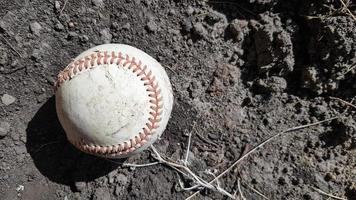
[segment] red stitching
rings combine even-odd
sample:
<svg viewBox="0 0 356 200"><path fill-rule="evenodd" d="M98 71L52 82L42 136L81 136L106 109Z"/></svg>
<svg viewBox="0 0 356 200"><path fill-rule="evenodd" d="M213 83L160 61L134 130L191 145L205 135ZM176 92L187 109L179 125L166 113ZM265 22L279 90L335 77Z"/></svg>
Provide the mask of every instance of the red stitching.
<svg viewBox="0 0 356 200"><path fill-rule="evenodd" d="M144 85L148 94L151 112L149 112L150 116L147 120L146 126L142 128L142 131L128 141L122 143L109 146L91 145L87 144L83 139L80 141L71 141L71 143L84 152L115 156L129 153L140 147L147 142L153 133L154 129L156 129L160 126L158 124L161 120L160 116L163 102L162 100L161 91L158 86L156 79L151 70L147 70L147 65L142 66L142 62L134 57L127 56L123 57L121 51L116 54L113 50L110 55L108 52L97 52L69 64L64 70L59 73L55 86L55 92L65 81L69 81L81 71L89 70L95 67L95 65L107 64L108 63L113 64L117 58L116 64L120 67L128 68L142 81L144 81Z"/></svg>

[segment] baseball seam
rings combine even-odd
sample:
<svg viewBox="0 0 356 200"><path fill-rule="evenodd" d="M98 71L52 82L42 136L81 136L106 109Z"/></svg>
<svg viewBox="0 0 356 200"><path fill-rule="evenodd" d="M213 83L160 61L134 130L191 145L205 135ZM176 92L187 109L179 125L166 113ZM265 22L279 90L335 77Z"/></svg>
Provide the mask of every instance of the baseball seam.
<svg viewBox="0 0 356 200"><path fill-rule="evenodd" d="M154 133L154 130L158 128L158 124L161 120L162 109L163 105L161 93L161 89L158 87L158 83L151 70L148 70L146 65L143 65L143 63L135 58L128 55L123 56L122 52L116 52L112 51L111 54L99 51L80 59L75 60L59 73L55 86L55 91L66 81L70 80L81 72L90 70L103 64L115 64L119 67L128 68L143 82L149 97L150 111L150 116L142 129L142 131L128 141L113 145L108 146L104 146L93 144L86 144L83 138L81 141L69 141L75 146L82 151L93 154L97 154L115 156L129 153L140 147L149 140Z"/></svg>

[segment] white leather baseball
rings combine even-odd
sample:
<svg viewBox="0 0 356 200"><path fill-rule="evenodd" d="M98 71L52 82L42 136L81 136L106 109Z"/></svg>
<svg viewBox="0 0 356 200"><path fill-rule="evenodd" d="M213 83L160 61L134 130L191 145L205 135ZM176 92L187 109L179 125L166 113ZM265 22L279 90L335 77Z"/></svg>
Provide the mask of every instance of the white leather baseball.
<svg viewBox="0 0 356 200"><path fill-rule="evenodd" d="M132 46L120 44L104 44L92 48L82 53L59 74L55 85L56 107L58 118L66 133L68 140L79 149L87 153L103 157L116 158L128 157L145 149L161 136L165 129L171 113L173 102L172 88L168 77L162 66L153 58L144 52Z"/></svg>

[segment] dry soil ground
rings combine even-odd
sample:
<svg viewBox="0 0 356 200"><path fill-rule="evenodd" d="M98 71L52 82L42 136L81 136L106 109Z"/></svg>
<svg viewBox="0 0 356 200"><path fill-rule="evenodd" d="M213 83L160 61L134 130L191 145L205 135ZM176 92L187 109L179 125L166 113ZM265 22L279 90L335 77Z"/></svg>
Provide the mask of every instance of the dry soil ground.
<svg viewBox="0 0 356 200"><path fill-rule="evenodd" d="M251 154L219 180L221 187L233 194L241 183L241 190L246 199L264 199L253 188L270 199L297 199L314 200L329 199L321 191L345 199L356 200L356 109L330 97L334 96L349 102L356 96L356 20L351 14L356 8L347 0L331 0L246 0L240 1L162 0L0 0L0 200L22 199L26 200L119 199L185 199L194 191L183 191L178 180L186 187L194 186L194 182L170 168L160 165L142 168L125 168L120 163L146 163L154 161L149 151L126 160L112 161L90 156L80 152L68 143L56 116L54 105L53 86L57 74L76 55L92 46L104 43L123 43L138 47L154 57L166 68L174 88L175 98L174 112L162 139L154 145L163 155L176 161L184 158L188 138L187 133L192 132L191 149L188 166L200 177L209 180L227 168L240 157L244 149L251 149L266 139L285 129L339 116L339 118L319 125L281 135ZM203 190L195 199L225 199L229 198L211 190Z"/></svg>

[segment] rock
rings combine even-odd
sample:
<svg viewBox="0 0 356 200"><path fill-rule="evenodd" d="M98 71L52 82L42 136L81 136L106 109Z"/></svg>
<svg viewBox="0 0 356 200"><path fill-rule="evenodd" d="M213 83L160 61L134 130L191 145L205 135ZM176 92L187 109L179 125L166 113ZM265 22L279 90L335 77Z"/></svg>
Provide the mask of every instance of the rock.
<svg viewBox="0 0 356 200"><path fill-rule="evenodd" d="M188 6L186 10L186 12L188 15L192 15L195 11L193 7L189 6Z"/></svg>
<svg viewBox="0 0 356 200"><path fill-rule="evenodd" d="M54 25L54 29L57 31L60 31L64 29L64 26L61 24L63 23L57 22L55 26Z"/></svg>
<svg viewBox="0 0 356 200"><path fill-rule="evenodd" d="M15 102L16 100L16 98L10 95L6 94L4 94L1 99L3 104L5 104L7 106Z"/></svg>
<svg viewBox="0 0 356 200"><path fill-rule="evenodd" d="M6 32L6 23L2 20L0 20L0 33L2 33Z"/></svg>
<svg viewBox="0 0 356 200"><path fill-rule="evenodd" d="M10 124L7 122L0 122L0 138L2 138L6 136L10 130Z"/></svg>
<svg viewBox="0 0 356 200"><path fill-rule="evenodd" d="M40 49L36 49L38 48L34 49L33 50L33 51L31 55L31 59L38 62L41 58L41 54L42 54Z"/></svg>
<svg viewBox="0 0 356 200"><path fill-rule="evenodd" d="M38 22L34 22L30 24L30 29L31 33L34 33L32 34L39 36L40 34L40 30L41 32L42 27Z"/></svg>
<svg viewBox="0 0 356 200"><path fill-rule="evenodd" d="M100 31L101 39L103 41L105 42L103 43L110 43L112 38L112 34L111 34L109 29L107 28L105 29L104 29Z"/></svg>
<svg viewBox="0 0 356 200"><path fill-rule="evenodd" d="M189 19L184 20L182 23L182 27L184 32L188 33L191 32L192 28L193 30L193 27L191 19L187 18Z"/></svg>
<svg viewBox="0 0 356 200"><path fill-rule="evenodd" d="M86 186L86 183L84 182L75 182L75 186L76 190L80 192L84 190Z"/></svg>
<svg viewBox="0 0 356 200"><path fill-rule="evenodd" d="M131 26L130 23L127 23L123 25L122 28L124 30L129 30Z"/></svg>
<svg viewBox="0 0 356 200"><path fill-rule="evenodd" d="M44 102L47 98L46 94L44 93L42 94L40 94L40 95L36 97L38 103L40 103Z"/></svg>
<svg viewBox="0 0 356 200"><path fill-rule="evenodd" d="M104 4L103 0L92 0L92 4L97 7L103 7L104 5Z"/></svg>
<svg viewBox="0 0 356 200"><path fill-rule="evenodd" d="M86 35L83 35L79 36L80 41L83 43L85 43L89 41L89 37Z"/></svg>
<svg viewBox="0 0 356 200"><path fill-rule="evenodd" d="M158 28L156 24L153 20L151 20L146 24L145 28L150 32L156 32Z"/></svg>
<svg viewBox="0 0 356 200"><path fill-rule="evenodd" d="M68 25L69 28L74 28L75 26L75 24L73 22L69 22Z"/></svg>
<svg viewBox="0 0 356 200"><path fill-rule="evenodd" d="M67 39L70 40L71 40L78 37L78 34L76 32L72 31L70 31L69 33L68 31Z"/></svg>
<svg viewBox="0 0 356 200"><path fill-rule="evenodd" d="M208 34L207 30L205 28L202 23L198 22L199 23L194 24L193 29L193 33L197 36L203 38L205 38Z"/></svg>
<svg viewBox="0 0 356 200"><path fill-rule="evenodd" d="M54 4L55 9L58 13L60 10L60 6L61 8L60 3L59 1L55 1Z"/></svg>
<svg viewBox="0 0 356 200"><path fill-rule="evenodd" d="M176 13L177 12L173 9L170 9L168 13L170 15L175 15Z"/></svg>

